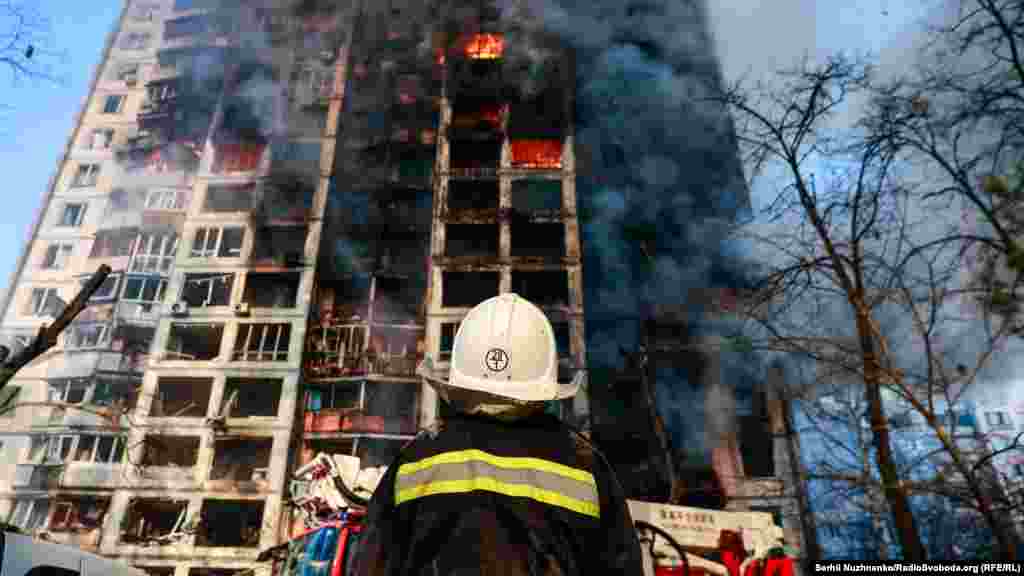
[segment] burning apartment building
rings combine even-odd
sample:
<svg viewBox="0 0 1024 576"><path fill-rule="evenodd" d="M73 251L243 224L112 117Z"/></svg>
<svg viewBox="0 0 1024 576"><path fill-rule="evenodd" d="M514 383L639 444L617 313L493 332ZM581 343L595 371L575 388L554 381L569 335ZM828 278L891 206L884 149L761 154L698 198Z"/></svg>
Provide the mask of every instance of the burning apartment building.
<svg viewBox="0 0 1024 576"><path fill-rule="evenodd" d="M268 570L255 557L302 527L288 500L290 473L321 452L359 456L364 467L385 466L418 430L444 415L445 406L414 374L426 354L445 367L461 316L481 300L511 290L540 305L555 326L562 378L590 366L590 384L582 394L550 409L605 444L631 497L664 499L643 390L652 384L679 454L687 447L680 426L710 427L675 394L685 387L706 399L753 393L755 386L708 384L715 354L677 353L702 338L700 313L666 314L690 288L730 285L729 274L697 265L716 258L721 235L713 223L734 218L746 201L725 113L692 104L718 77L699 12L654 4L563 8L542 2L255 0L128 0L114 28L5 303L2 329L11 342L23 344L73 296L83 278L104 263L115 271L51 353L22 370L4 392L6 439L0 472L0 512L23 529L131 562L155 574L204 575ZM781 493L735 487L752 476L756 485L780 485L786 458L766 446L778 401L749 401L745 423L696 463L690 485L726 486L713 505L746 510L762 495L789 511ZM643 345L652 353L641 370L622 361ZM679 40L660 24L661 20L685 23Z"/></svg>

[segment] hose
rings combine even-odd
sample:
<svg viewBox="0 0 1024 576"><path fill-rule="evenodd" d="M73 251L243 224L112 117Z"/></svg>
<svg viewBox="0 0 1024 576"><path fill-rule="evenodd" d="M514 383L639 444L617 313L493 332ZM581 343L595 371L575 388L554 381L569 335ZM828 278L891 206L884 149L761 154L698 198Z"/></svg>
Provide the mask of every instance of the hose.
<svg viewBox="0 0 1024 576"><path fill-rule="evenodd" d="M690 570L687 556L684 550L675 539L670 536L667 532L645 521L638 520L634 522L636 528L649 530L665 539L675 550L680 557L683 565L683 576L689 576ZM652 539L651 547L653 559L653 541Z"/></svg>

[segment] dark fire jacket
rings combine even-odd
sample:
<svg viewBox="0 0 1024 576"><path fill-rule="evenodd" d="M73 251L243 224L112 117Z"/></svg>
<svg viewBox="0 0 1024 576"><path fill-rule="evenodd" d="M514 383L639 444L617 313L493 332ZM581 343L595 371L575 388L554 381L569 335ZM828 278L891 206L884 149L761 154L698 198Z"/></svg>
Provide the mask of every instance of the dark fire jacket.
<svg viewBox="0 0 1024 576"><path fill-rule="evenodd" d="M588 443L551 416L540 415L511 424L484 417L461 415L429 433L423 433L405 447L383 477L372 498L356 561L356 576L467 576L471 575L546 576L642 575L641 551L624 496L606 460Z"/></svg>

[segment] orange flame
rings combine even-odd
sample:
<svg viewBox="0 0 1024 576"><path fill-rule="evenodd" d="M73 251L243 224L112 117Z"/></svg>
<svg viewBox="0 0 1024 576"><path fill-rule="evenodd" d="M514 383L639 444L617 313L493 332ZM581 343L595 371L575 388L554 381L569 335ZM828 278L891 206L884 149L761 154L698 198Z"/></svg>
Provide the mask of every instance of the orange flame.
<svg viewBox="0 0 1024 576"><path fill-rule="evenodd" d="M476 59L496 59L501 57L504 49L504 39L502 35L498 34L477 34L472 37L468 43L466 49L466 53L469 58Z"/></svg>
<svg viewBox="0 0 1024 576"><path fill-rule="evenodd" d="M516 167L523 168L561 168L561 160L562 146L560 140L516 140L511 142L512 165Z"/></svg>

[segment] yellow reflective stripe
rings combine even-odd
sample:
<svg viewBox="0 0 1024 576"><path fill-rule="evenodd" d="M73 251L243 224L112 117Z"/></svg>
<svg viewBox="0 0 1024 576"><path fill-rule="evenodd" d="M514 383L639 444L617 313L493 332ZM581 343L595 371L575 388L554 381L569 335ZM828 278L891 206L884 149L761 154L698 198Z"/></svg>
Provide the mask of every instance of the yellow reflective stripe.
<svg viewBox="0 0 1024 576"><path fill-rule="evenodd" d="M488 491L515 497L524 497L539 501L547 504L564 508L586 515L599 518L599 507L594 503L586 502L526 484L514 484L504 483L489 477L477 477L473 479L431 482L399 491L396 495L395 503L398 504L418 498L431 495L464 493L479 490Z"/></svg>
<svg viewBox="0 0 1024 576"><path fill-rule="evenodd" d="M596 487L596 481L591 473L542 459L526 457L500 457L475 449L449 452L430 457L420 461L401 465L396 473L400 476L412 474L436 465L445 464L458 464L477 460L485 462L499 468L514 469L528 469L542 471L566 477Z"/></svg>

